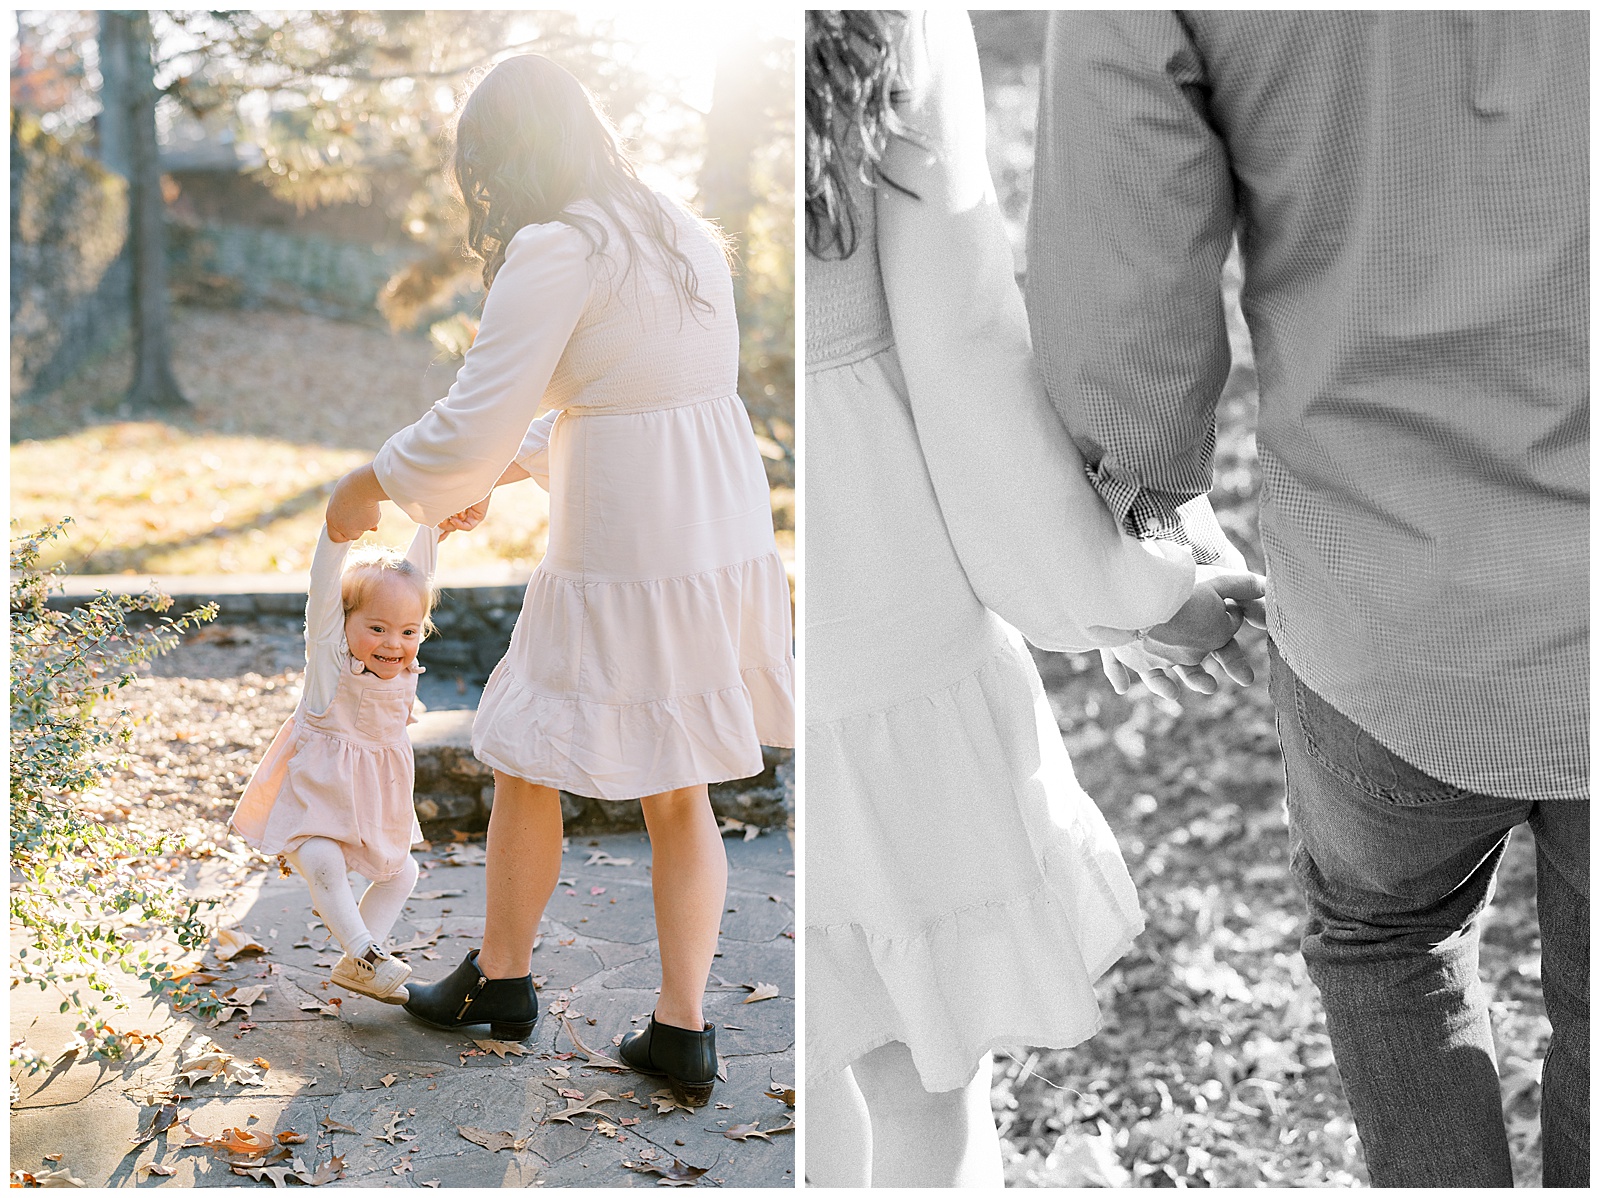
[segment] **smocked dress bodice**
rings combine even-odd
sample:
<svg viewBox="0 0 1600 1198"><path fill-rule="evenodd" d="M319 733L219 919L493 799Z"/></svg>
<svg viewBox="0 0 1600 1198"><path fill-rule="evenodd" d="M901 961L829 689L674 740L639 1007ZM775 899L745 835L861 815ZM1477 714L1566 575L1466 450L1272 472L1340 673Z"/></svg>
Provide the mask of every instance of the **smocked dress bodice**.
<svg viewBox="0 0 1600 1198"><path fill-rule="evenodd" d="M826 302L806 304L806 372L854 362L889 348L893 342L889 311L879 267L874 194L851 171L848 192L856 212L857 245L849 258L808 256L806 266L807 296L827 296Z"/></svg>

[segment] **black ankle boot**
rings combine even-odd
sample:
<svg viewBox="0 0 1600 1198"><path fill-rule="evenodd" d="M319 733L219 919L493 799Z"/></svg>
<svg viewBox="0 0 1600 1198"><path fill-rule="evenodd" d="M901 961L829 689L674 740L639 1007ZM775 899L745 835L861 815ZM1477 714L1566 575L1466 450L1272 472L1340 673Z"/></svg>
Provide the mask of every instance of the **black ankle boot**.
<svg viewBox="0 0 1600 1198"><path fill-rule="evenodd" d="M494 1039L524 1041L532 1032L539 1010L531 975L509 979L489 979L483 976L476 963L479 950L473 949L453 972L440 981L429 984L408 983L409 998L403 1008L412 1016L433 1027L449 1030L488 1022Z"/></svg>
<svg viewBox="0 0 1600 1198"><path fill-rule="evenodd" d="M714 1026L708 1023L698 1032L660 1023L653 1016L647 1029L632 1032L625 1036L619 1047L619 1054L624 1063L640 1073L666 1076L675 1099L686 1106L701 1107L709 1101L717 1071Z"/></svg>

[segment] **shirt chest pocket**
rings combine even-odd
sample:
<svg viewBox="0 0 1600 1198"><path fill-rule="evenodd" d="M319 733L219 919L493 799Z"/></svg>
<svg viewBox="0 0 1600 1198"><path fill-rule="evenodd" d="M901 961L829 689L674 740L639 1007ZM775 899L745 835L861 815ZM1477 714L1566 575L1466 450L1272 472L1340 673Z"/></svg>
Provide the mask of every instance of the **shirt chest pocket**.
<svg viewBox="0 0 1600 1198"><path fill-rule="evenodd" d="M398 691L384 691L372 690L362 693L356 715L355 730L363 738L386 741L396 739L404 734L410 704L406 695Z"/></svg>

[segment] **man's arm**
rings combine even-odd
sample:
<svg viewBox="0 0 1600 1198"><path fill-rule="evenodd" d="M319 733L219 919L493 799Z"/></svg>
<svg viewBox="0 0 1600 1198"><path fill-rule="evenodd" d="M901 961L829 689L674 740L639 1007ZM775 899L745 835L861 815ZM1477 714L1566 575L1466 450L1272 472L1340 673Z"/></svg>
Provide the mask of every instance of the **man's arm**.
<svg viewBox="0 0 1600 1198"><path fill-rule="evenodd" d="M1208 120L1204 64L1178 14L1149 11L1051 13L1041 94L1029 243L1027 299L1035 349L1047 391L1085 456L1091 481L1122 527L1134 535L1189 544L1199 562L1243 565L1204 498L1211 484L1216 410L1231 364L1219 279L1236 222L1233 186L1225 145Z"/></svg>

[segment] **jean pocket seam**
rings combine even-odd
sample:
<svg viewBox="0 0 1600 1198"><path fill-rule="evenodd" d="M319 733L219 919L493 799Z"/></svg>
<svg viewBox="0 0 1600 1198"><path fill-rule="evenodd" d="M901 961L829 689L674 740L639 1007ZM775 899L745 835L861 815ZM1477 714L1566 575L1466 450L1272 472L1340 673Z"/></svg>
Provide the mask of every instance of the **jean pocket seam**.
<svg viewBox="0 0 1600 1198"><path fill-rule="evenodd" d="M1443 783L1436 783L1440 793L1418 798L1414 793L1377 785L1368 776L1356 772L1332 759L1320 749L1312 729L1312 722L1307 716L1305 696L1308 689L1298 675L1295 680L1295 706L1302 736L1309 755L1318 765L1339 780L1372 798L1392 806L1422 807L1462 797L1466 793ZM1358 725L1354 725L1359 735L1376 740ZM1324 700L1319 700L1341 718L1349 720ZM1395 755L1380 744L1392 759Z"/></svg>

